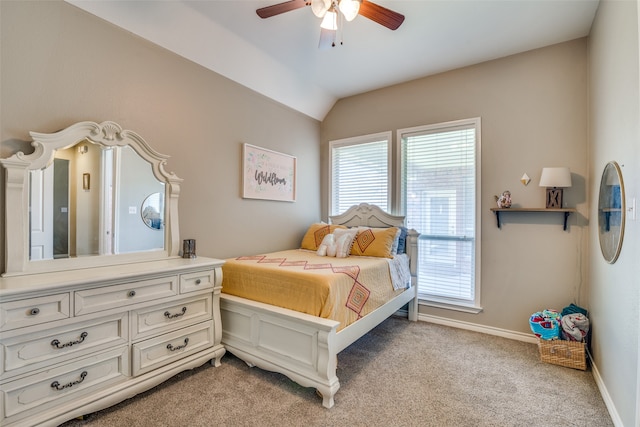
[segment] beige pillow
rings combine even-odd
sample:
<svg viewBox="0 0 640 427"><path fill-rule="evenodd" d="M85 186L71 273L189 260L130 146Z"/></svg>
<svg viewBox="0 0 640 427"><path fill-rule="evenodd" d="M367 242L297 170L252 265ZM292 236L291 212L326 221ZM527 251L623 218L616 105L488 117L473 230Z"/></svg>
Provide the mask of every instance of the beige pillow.
<svg viewBox="0 0 640 427"><path fill-rule="evenodd" d="M351 250L351 255L378 257L393 258L392 249L398 231L398 227L380 228L359 227L358 232Z"/></svg>
<svg viewBox="0 0 640 427"><path fill-rule="evenodd" d="M301 244L301 248L316 251L322 242L325 236L332 233L335 229L340 228L344 229L347 227L340 225L331 225L324 223L314 223L309 227L302 240Z"/></svg>

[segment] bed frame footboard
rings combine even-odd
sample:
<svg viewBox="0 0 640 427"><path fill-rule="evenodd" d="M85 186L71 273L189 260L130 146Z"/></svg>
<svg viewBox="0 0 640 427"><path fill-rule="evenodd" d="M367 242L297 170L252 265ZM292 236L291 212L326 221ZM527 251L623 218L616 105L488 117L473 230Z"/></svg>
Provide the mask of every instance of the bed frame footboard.
<svg viewBox="0 0 640 427"><path fill-rule="evenodd" d="M334 397L340 386L336 373L337 363L337 346L336 331L340 322L325 319L229 295L221 295L222 339L226 349L249 365L275 372L281 373L302 386L315 388L323 397L323 406L330 408L334 405ZM231 330L224 325L233 325Z"/></svg>
<svg viewBox="0 0 640 427"><path fill-rule="evenodd" d="M337 366L337 354L408 303L409 307L409 320L415 321L416 287L414 286L368 315L338 332L339 322L318 317L226 294L221 294L222 342L226 349L249 365L282 374L304 387L313 387L322 395L324 407L331 408L334 404L334 397L340 387L336 372Z"/></svg>

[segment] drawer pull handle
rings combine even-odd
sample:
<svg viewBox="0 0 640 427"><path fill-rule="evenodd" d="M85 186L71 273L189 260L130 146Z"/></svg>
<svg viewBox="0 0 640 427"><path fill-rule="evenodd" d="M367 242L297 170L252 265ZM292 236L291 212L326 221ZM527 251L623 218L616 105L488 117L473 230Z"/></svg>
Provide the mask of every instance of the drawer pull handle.
<svg viewBox="0 0 640 427"><path fill-rule="evenodd" d="M61 385L58 381L53 381L55 382L51 383L51 387L56 389L56 390L60 391L66 388L69 388L77 384L79 384L83 382L87 375L87 371L83 371L80 375L80 379L75 381L70 382L66 384Z"/></svg>
<svg viewBox="0 0 640 427"><path fill-rule="evenodd" d="M30 315L34 316L39 314L40 310L40 309L36 307L37 308L32 308L29 312Z"/></svg>
<svg viewBox="0 0 640 427"><path fill-rule="evenodd" d="M184 348L188 345L189 339L188 337L184 339L184 344L176 347L173 347L173 345L171 343L167 344L167 349L171 350L169 351L174 351L179 350Z"/></svg>
<svg viewBox="0 0 640 427"><path fill-rule="evenodd" d="M200 285L201 283L201 279L197 279L195 282L196 285Z"/></svg>
<svg viewBox="0 0 640 427"><path fill-rule="evenodd" d="M134 290L130 290L127 294L128 297L134 297L136 295L136 291Z"/></svg>
<svg viewBox="0 0 640 427"><path fill-rule="evenodd" d="M88 335L88 333L86 332L82 332L79 339L75 341L71 341L67 343L60 345L60 341L57 339L53 339L55 340L51 341L51 345L59 349L60 349L73 346L73 345L82 343Z"/></svg>
<svg viewBox="0 0 640 427"><path fill-rule="evenodd" d="M180 313L172 314L171 315L169 311L165 311L163 315L169 319L171 319L178 318L182 316L186 313L188 307L184 306L181 311Z"/></svg>

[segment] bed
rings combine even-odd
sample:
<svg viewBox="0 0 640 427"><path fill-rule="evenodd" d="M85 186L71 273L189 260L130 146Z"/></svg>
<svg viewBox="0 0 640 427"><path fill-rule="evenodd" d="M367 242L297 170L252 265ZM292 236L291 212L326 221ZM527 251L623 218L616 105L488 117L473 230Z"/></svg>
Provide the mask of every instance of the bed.
<svg viewBox="0 0 640 427"><path fill-rule="evenodd" d="M296 269L303 269L300 265L311 262L315 265L328 264L344 273L337 276L355 276L347 271L355 265L356 259L364 259L369 257L350 256L346 258L320 257L321 262L316 259L301 261L290 251L235 258L223 267L223 287L221 296L222 342L228 351L251 366L283 374L303 387L314 387L321 396L323 407L330 408L334 405L334 397L340 386L336 373L338 353L386 319L406 306L409 320L417 321L417 289L418 233L414 230L408 230L406 236L406 253L409 275L406 289L393 289L385 301L376 303L368 309L355 298L350 311L356 318L335 320L336 316L328 309L321 313L310 309L307 313L288 308L288 304L265 299L258 301L237 295L246 295L233 286L234 264L243 263L258 265L268 264L287 267L279 269L289 272ZM383 228L404 227L404 217L390 215L374 205L362 204L352 207L342 214L330 217L330 225L335 226L345 226L350 228L367 227L378 230ZM308 251L312 257L317 255L312 251ZM227 292L225 292L225 280L227 280Z"/></svg>

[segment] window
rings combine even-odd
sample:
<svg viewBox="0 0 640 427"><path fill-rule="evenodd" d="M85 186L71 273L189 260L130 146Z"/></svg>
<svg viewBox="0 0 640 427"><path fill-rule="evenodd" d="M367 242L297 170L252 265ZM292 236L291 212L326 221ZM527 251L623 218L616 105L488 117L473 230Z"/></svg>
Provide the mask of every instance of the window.
<svg viewBox="0 0 640 427"><path fill-rule="evenodd" d="M480 189L480 118L397 130L398 165L391 163L391 132L352 138L330 142L330 160L329 211L331 216L341 213L353 205L364 202L379 205L384 211L406 215L408 227L421 233L419 240L418 292L421 301L430 305L478 313L480 309L479 193ZM393 171L397 172L397 191L392 192L390 175ZM398 206L393 212L391 206Z"/></svg>
<svg viewBox="0 0 640 427"><path fill-rule="evenodd" d="M336 215L345 211L353 205L365 202L378 205L382 209L388 212L390 204L390 169L391 132L339 140L330 142L330 203L329 210L331 215Z"/></svg>
<svg viewBox="0 0 640 427"><path fill-rule="evenodd" d="M479 155L480 119L471 119L435 125L398 130L400 169L400 205L407 218L407 226L420 232L419 245L420 252L418 282L419 297L432 305L460 309L475 312L479 311L479 242L478 201L480 169Z"/></svg>

